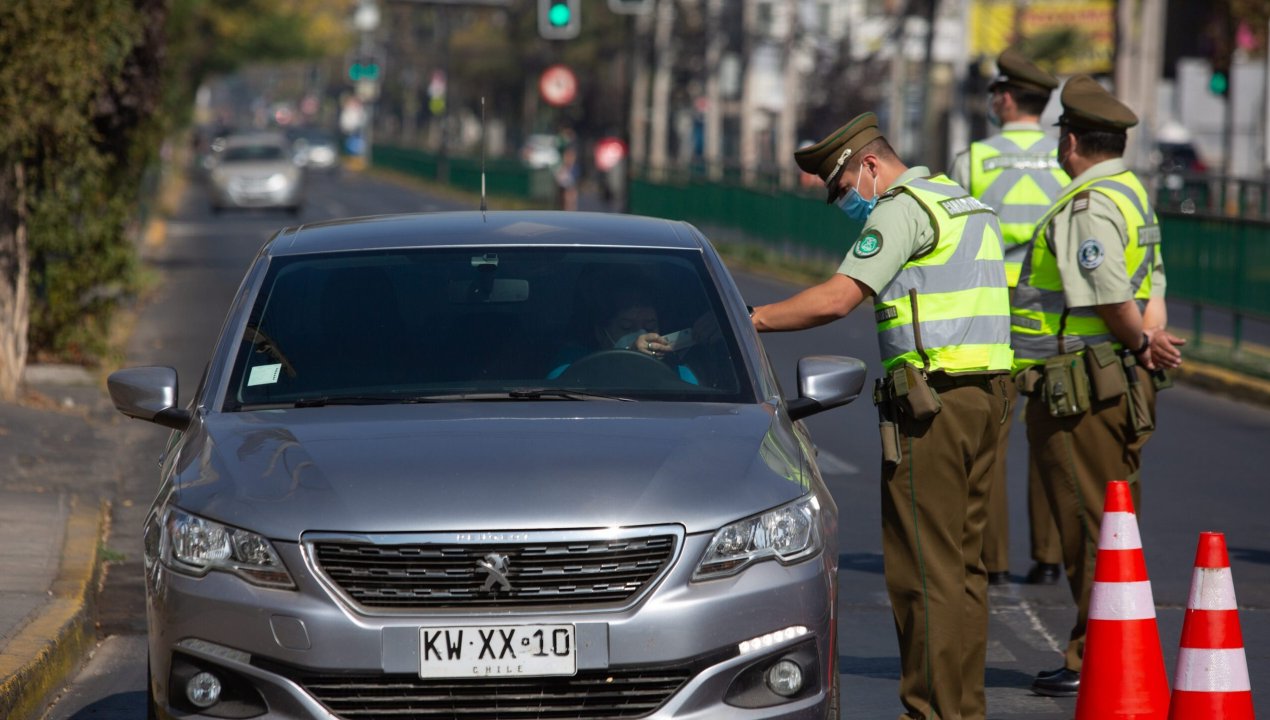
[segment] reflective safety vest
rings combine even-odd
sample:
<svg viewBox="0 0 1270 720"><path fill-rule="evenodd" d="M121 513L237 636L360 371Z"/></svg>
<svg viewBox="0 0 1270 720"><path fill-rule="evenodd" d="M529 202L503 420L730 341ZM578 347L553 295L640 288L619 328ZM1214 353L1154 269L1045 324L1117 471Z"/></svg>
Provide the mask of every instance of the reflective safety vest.
<svg viewBox="0 0 1270 720"><path fill-rule="evenodd" d="M1149 202L1147 190L1130 170L1112 176L1093 179L1071 190L1058 201L1042 221L1028 250L1012 307L1011 326L1016 370L1042 363L1045 359L1059 354L1077 352L1090 345L1114 339L1109 328L1092 307L1068 308L1066 304L1058 263L1054 255L1051 221L1082 192L1097 192L1112 200L1123 217L1128 231L1125 253L1126 269L1132 293L1140 311L1144 311L1151 294L1151 277L1161 236L1156 216Z"/></svg>
<svg viewBox="0 0 1270 720"><path fill-rule="evenodd" d="M1059 164L1057 158L1057 140L1038 130L1008 130L986 140L972 143L969 152L969 192L997 212L1005 245L1005 260L1007 280L1010 287L1016 287L1025 253L1039 222L1070 180Z"/></svg>
<svg viewBox="0 0 1270 720"><path fill-rule="evenodd" d="M935 244L928 252L908 260L889 283L878 291L874 306L883 364L888 371L905 361L928 371L940 370L951 373L1005 371L1011 368L1008 288L1006 284L999 224L993 211L943 174L897 186L892 192L904 192L914 198L930 217L935 233Z"/></svg>

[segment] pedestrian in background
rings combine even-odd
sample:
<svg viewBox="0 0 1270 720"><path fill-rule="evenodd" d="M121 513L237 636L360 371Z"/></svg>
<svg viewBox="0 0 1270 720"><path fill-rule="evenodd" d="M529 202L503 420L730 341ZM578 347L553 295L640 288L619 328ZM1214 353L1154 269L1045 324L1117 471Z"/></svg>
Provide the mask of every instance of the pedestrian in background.
<svg viewBox="0 0 1270 720"><path fill-rule="evenodd" d="M1127 132L1139 119L1088 75L1071 78L1062 89L1058 158L1063 168L1073 179L1043 219L1024 260L1012 307L1012 341L1020 391L1029 397L1025 413L1031 460L1037 468L1058 528L1069 585L1078 610L1062 668L1038 674L1031 689L1045 696L1077 695L1107 481L1128 480L1139 510L1141 450L1155 426L1155 389L1168 385L1158 370L1180 365L1179 339L1165 331L1164 274L1160 230L1145 187L1122 161Z"/></svg>
<svg viewBox="0 0 1270 720"><path fill-rule="evenodd" d="M559 140L560 162L555 171L555 178L558 190L559 209L569 211L576 211L578 207L578 202L581 167L577 140L576 136L570 128L563 128L560 133Z"/></svg>
<svg viewBox="0 0 1270 720"><path fill-rule="evenodd" d="M828 201L865 225L833 277L780 302L755 308L751 320L758 331L798 330L832 322L871 298L886 375L874 388L882 429L882 533L885 577L898 636L901 663L900 698L908 718L984 718L984 673L987 627L987 580L981 557L989 473L995 461L999 424L1007 417L1006 386L1012 355L1009 345L1009 310L1000 231L995 214L951 180L924 167L907 168L881 134L874 114L865 112L823 140L794 153L799 167L820 177L828 188Z"/></svg>
<svg viewBox="0 0 1270 720"><path fill-rule="evenodd" d="M975 143L955 158L951 177L998 213L1005 247L1005 265L1008 284L1012 293L1018 281L1022 261L1037 225L1070 179L1057 162L1057 138L1046 134L1039 120L1058 81L1012 47L1002 52L997 61L998 75L989 86L989 121L1000 128L1000 133ZM1006 454L1012 420L1001 425L998 466L994 469L987 524L984 531L984 560L990 585L1007 584L1009 577L1009 534ZM1025 578L1028 583L1056 584L1061 574L1061 551L1054 521L1035 468L1029 465L1027 496L1031 557L1034 563ZM1011 383L1009 393L1012 408L1017 400L1017 392Z"/></svg>

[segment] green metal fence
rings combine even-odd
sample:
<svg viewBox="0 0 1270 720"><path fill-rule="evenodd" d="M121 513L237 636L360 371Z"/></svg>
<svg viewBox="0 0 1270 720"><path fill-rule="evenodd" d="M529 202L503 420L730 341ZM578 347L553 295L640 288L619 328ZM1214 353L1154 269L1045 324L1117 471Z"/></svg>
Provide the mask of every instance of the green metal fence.
<svg viewBox="0 0 1270 720"><path fill-rule="evenodd" d="M687 220L704 228L718 228L738 233L750 240L783 250L792 245L835 258L841 257L859 232L861 226L825 204L823 190L787 190L763 178L751 178L749 186L732 179L715 180L698 173L684 171L679 173L639 174L630 185L630 208L633 213ZM1270 321L1270 222L1236 217L1222 217L1173 212L1160 212L1170 298L1195 303L1195 337L1202 337L1203 307L1229 311L1234 317L1234 347L1239 348L1245 316Z"/></svg>
<svg viewBox="0 0 1270 720"><path fill-rule="evenodd" d="M631 180L629 203L631 213L684 220L706 229L722 229L735 231L756 242L786 249L799 247L829 257L840 258L861 231L861 224L848 218L836 208L826 204L823 190L783 190L770 183L756 183L759 187L739 185L684 173L677 176L664 176L655 180L637 176Z"/></svg>
<svg viewBox="0 0 1270 720"><path fill-rule="evenodd" d="M1232 342L1237 349L1241 342L1244 316L1270 321L1270 222L1177 214L1161 214L1161 222L1169 297L1196 303L1194 330L1196 337L1203 337L1203 307L1218 308L1232 313L1234 322Z"/></svg>
<svg viewBox="0 0 1270 720"><path fill-rule="evenodd" d="M481 162L479 158L456 156L444 157L419 149L379 144L372 148L371 162L373 166L404 173L428 180L438 182L469 192L481 192ZM504 158L492 158L485 161L486 192L490 195L547 201L553 197L554 183L548 171L528 168L516 160Z"/></svg>

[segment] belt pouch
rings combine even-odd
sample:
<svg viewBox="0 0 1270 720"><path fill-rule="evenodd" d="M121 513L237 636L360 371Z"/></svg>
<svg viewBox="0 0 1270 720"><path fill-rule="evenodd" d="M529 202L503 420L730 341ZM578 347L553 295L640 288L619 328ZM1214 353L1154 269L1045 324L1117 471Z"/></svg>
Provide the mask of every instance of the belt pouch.
<svg viewBox="0 0 1270 720"><path fill-rule="evenodd" d="M928 420L940 412L942 404L935 390L929 386L924 373L908 363L904 363L890 372L898 407L910 418L918 422Z"/></svg>
<svg viewBox="0 0 1270 720"><path fill-rule="evenodd" d="M1146 384L1141 378L1136 360L1132 355L1125 355L1123 366L1128 383L1128 411L1131 429L1134 436L1140 438L1150 434L1154 431L1154 419L1149 401Z"/></svg>
<svg viewBox="0 0 1270 720"><path fill-rule="evenodd" d="M1169 370L1157 370L1151 373L1151 379L1154 386L1157 391L1163 390L1172 387L1174 383L1173 376L1173 372Z"/></svg>
<svg viewBox="0 0 1270 720"><path fill-rule="evenodd" d="M886 382L879 378L875 381L874 402L878 410L883 466L897 466L901 458L899 431L898 425L894 420L894 412L895 404L891 395L891 384Z"/></svg>
<svg viewBox="0 0 1270 720"><path fill-rule="evenodd" d="M1044 373L1038 368L1034 366L1026 368L1015 375L1014 381L1020 394L1030 397L1037 395L1043 384Z"/></svg>
<svg viewBox="0 0 1270 720"><path fill-rule="evenodd" d="M1089 407L1089 396L1088 379L1083 366L1083 361L1077 353L1059 355L1047 359L1044 368L1044 380L1043 393L1051 417L1065 417L1084 413Z"/></svg>
<svg viewBox="0 0 1270 720"><path fill-rule="evenodd" d="M1123 366L1112 342L1103 342L1087 347L1085 354L1085 363L1088 374L1092 399L1099 402L1113 401L1126 393L1126 380Z"/></svg>

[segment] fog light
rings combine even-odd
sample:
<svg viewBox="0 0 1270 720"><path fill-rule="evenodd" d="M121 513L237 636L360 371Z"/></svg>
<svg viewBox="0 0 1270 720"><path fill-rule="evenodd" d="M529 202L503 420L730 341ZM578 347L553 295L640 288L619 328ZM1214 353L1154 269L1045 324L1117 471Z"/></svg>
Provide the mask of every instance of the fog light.
<svg viewBox="0 0 1270 720"><path fill-rule="evenodd" d="M200 708L207 708L215 704L219 701L222 690L222 684L216 676L209 672L204 671L196 674L186 684L186 696L192 704Z"/></svg>
<svg viewBox="0 0 1270 720"><path fill-rule="evenodd" d="M766 683L773 692L784 697L790 697L798 693L803 688L803 675L802 670L797 663L787 659L783 659L773 665L766 673Z"/></svg>

